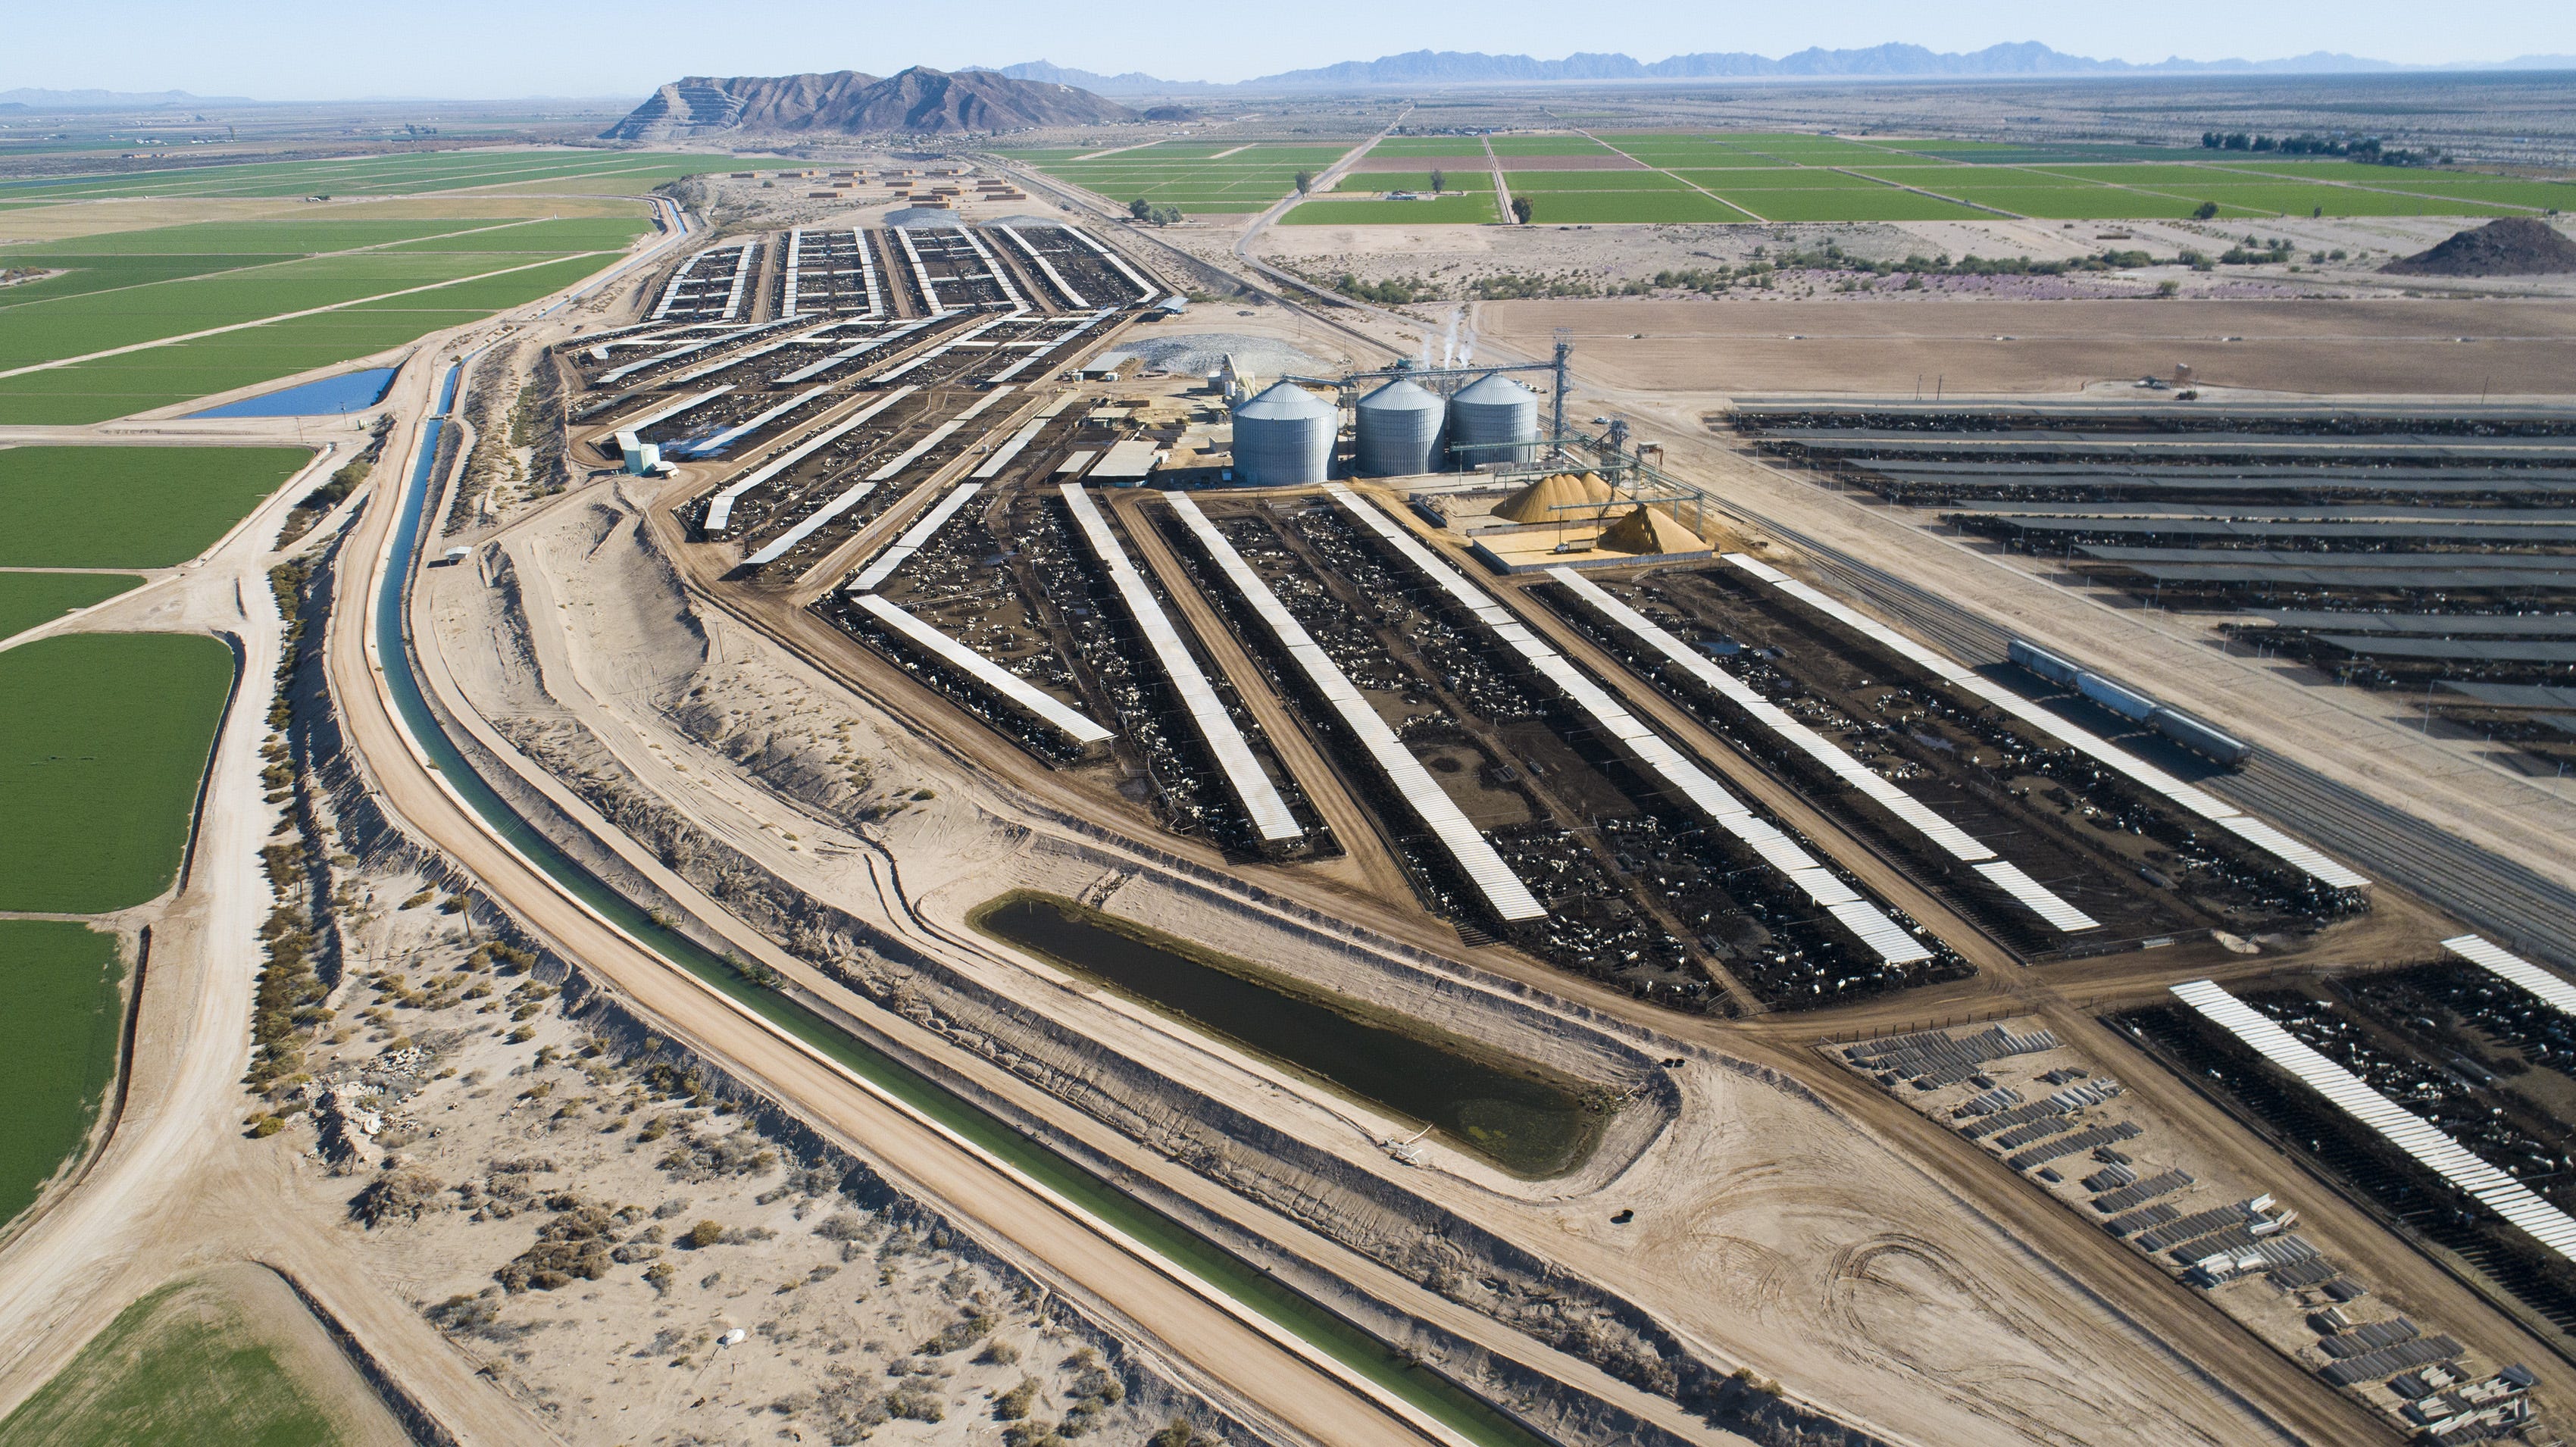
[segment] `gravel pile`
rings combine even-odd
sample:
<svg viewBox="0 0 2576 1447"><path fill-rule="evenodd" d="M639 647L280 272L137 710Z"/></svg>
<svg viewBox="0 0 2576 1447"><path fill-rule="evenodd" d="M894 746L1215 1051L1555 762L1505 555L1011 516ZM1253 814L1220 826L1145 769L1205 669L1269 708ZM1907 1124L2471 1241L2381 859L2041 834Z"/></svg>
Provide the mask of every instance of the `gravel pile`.
<svg viewBox="0 0 2576 1447"><path fill-rule="evenodd" d="M2422 253L2389 263L2381 271L2391 274L2460 277L2518 276L2576 272L2576 244L2543 220L2526 217L2509 217L2457 234Z"/></svg>
<svg viewBox="0 0 2576 1447"><path fill-rule="evenodd" d="M1147 338L1131 338L1118 349L1136 358L1147 371L1203 377L1218 367L1224 357L1231 353L1239 370L1248 370L1267 379L1287 374L1320 375L1330 370L1326 364L1291 345L1273 338L1233 333L1163 334Z"/></svg>

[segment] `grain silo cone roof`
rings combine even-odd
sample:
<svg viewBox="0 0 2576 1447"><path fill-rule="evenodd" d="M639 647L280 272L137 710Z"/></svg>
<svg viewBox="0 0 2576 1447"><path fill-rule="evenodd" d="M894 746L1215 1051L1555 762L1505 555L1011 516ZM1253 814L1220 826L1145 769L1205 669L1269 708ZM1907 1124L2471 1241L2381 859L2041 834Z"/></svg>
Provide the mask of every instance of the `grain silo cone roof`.
<svg viewBox="0 0 2576 1447"><path fill-rule="evenodd" d="M1283 381L1274 384L1249 401L1234 407L1233 416L1238 419L1269 420L1290 420L1332 416L1335 408L1296 384Z"/></svg>
<svg viewBox="0 0 2576 1447"><path fill-rule="evenodd" d="M1492 516L1512 522L1527 524L1585 520L1591 515L1581 509L1604 507L1615 497L1610 487L1594 474L1557 473L1533 481L1493 509Z"/></svg>
<svg viewBox="0 0 2576 1447"><path fill-rule="evenodd" d="M1604 529L1595 542L1596 549L1642 556L1706 552L1711 549L1708 543L1660 509L1640 505Z"/></svg>
<svg viewBox="0 0 2576 1447"><path fill-rule="evenodd" d="M1528 387L1499 374L1490 373L1455 393L1455 399L1474 405L1515 405L1524 401L1534 401L1535 395Z"/></svg>
<svg viewBox="0 0 2576 1447"><path fill-rule="evenodd" d="M1375 411L1425 412L1442 410L1446 405L1441 398L1409 380L1397 378L1363 396L1356 405L1360 408Z"/></svg>

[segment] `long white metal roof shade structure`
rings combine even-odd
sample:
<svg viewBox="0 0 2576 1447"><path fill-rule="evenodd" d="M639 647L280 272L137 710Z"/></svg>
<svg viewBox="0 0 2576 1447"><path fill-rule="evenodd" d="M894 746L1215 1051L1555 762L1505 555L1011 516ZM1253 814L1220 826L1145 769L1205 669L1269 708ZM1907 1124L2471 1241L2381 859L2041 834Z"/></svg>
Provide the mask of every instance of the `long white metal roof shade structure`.
<svg viewBox="0 0 2576 1447"><path fill-rule="evenodd" d="M757 250L754 244L746 243L741 250L720 317L727 320L733 319L740 308L752 262Z"/></svg>
<svg viewBox="0 0 2576 1447"><path fill-rule="evenodd" d="M991 376L989 380L998 382L1010 380L1045 357L1063 347L1116 313L1109 310L1102 310L1091 317L1083 320L1056 338L1041 342L1033 352Z"/></svg>
<svg viewBox="0 0 2576 1447"><path fill-rule="evenodd" d="M1041 417L1031 421L973 472L972 477L981 480L989 480L998 476L1001 471L1041 434L1049 419Z"/></svg>
<svg viewBox="0 0 2576 1447"><path fill-rule="evenodd" d="M2214 983L2203 979L2170 987L2178 998L2416 1159L2566 1259L2576 1260L2576 1222L2508 1175L2457 1144L2449 1136L2392 1101Z"/></svg>
<svg viewBox="0 0 2576 1447"><path fill-rule="evenodd" d="M2360 888L2371 882L2347 866L2025 698L1949 660L1759 560L1743 554L1725 554L1725 560L1885 646L1919 666L2056 737L2072 747L2335 888Z"/></svg>
<svg viewBox="0 0 2576 1447"><path fill-rule="evenodd" d="M868 305L866 316L870 318L883 317L885 309L871 250L862 229L853 227L851 233L858 252L861 274Z"/></svg>
<svg viewBox="0 0 2576 1447"><path fill-rule="evenodd" d="M983 262L990 276L1000 287L1014 310L1026 310L1030 304L1021 294L995 256L972 227L962 228L962 233L969 245Z"/></svg>
<svg viewBox="0 0 2576 1447"><path fill-rule="evenodd" d="M1710 691L1729 700L1861 794L1873 800L1943 850L1965 863L2062 933L2100 928L2096 921L2007 862L1994 851L1783 710L1710 659L1570 567L1549 568L1546 575L1606 619L1629 633Z"/></svg>
<svg viewBox="0 0 2576 1447"><path fill-rule="evenodd" d="M783 556L827 524L848 511L874 492L879 485L878 480L872 477L853 484L744 560L748 566L763 567Z"/></svg>
<svg viewBox="0 0 2576 1447"><path fill-rule="evenodd" d="M1018 311L998 315L956 334L945 341L888 370L877 380L890 381L900 377L1005 322L1018 319L1023 314Z"/></svg>
<svg viewBox="0 0 2576 1447"><path fill-rule="evenodd" d="M1641 722L1489 596L1421 544L1381 510L1340 483L1326 483L1327 493L1500 639L1647 770L1758 855L1891 965L1932 958L1932 949L1873 906L1787 835L1757 816L1713 778Z"/></svg>
<svg viewBox="0 0 2576 1447"><path fill-rule="evenodd" d="M730 326L714 335L677 346L669 350L635 361L601 374L594 385L603 386L610 385L636 372L645 370L717 347L745 340L761 332L792 324L788 319L764 323ZM694 372L679 380L693 380L705 372Z"/></svg>
<svg viewBox="0 0 2576 1447"><path fill-rule="evenodd" d="M956 418L945 422L901 454L831 500L750 557L745 560L749 566L764 566L785 554L821 528L869 496L879 484L890 479L956 431L1010 389L1002 388L986 394Z"/></svg>
<svg viewBox="0 0 2576 1447"><path fill-rule="evenodd" d="M958 486L857 573L843 591L856 594L872 591L890 577L940 530L981 489L982 483L971 481Z"/></svg>
<svg viewBox="0 0 2576 1447"><path fill-rule="evenodd" d="M1404 800L1501 919L1516 922L1545 918L1547 911L1429 772L1402 743L1368 700L1302 627L1185 492L1167 492L1163 495L1216 566L1346 725Z"/></svg>
<svg viewBox="0 0 2576 1447"><path fill-rule="evenodd" d="M900 473L923 455L937 446L1011 390L1006 386L988 392L956 416L940 425L869 475L867 481L878 482L889 480Z"/></svg>
<svg viewBox="0 0 2576 1447"><path fill-rule="evenodd" d="M2561 1013L2576 1016L2576 987L2558 976L2474 934L2445 939L2442 943L2446 949L2519 987Z"/></svg>
<svg viewBox="0 0 2576 1447"><path fill-rule="evenodd" d="M739 366L785 348L807 343L824 333L846 326L860 324L851 319L838 319L820 324L719 359L672 379L671 385L679 385ZM785 320L806 320L800 317ZM768 330L769 326L755 329ZM743 336L754 334L748 331Z"/></svg>
<svg viewBox="0 0 2576 1447"><path fill-rule="evenodd" d="M798 306L801 257L804 234L804 228L791 228L786 252L781 311L783 317L794 318L799 316Z"/></svg>
<svg viewBox="0 0 2576 1447"><path fill-rule="evenodd" d="M1142 575L1135 568L1100 511L1079 482L1065 482L1059 487L1080 531L1107 572L1129 615L1144 635L1159 664L1262 839L1275 843L1300 839L1304 832Z"/></svg>
<svg viewBox="0 0 2576 1447"><path fill-rule="evenodd" d="M905 610L875 594L865 594L853 600L860 607L910 641L1078 743L1085 744L1107 741L1111 732L1070 707L953 640Z"/></svg>
<svg viewBox="0 0 2576 1447"><path fill-rule="evenodd" d="M1061 229L1105 259L1137 288L1137 302L1141 304L1152 299L1158 289L1143 277L1114 249L1104 245L1078 226L1064 225Z"/></svg>
<svg viewBox="0 0 2576 1447"><path fill-rule="evenodd" d="M666 324L647 322L627 327L586 334L575 339L571 345L588 351L595 359L606 360L610 352L618 349L648 346L669 341L685 334L704 331L741 332L749 330L754 324L737 322ZM641 331L642 335L624 335Z"/></svg>
<svg viewBox="0 0 2576 1447"><path fill-rule="evenodd" d="M1041 271L1065 298L1070 306L1087 308L1090 304L1082 296L1037 248L1013 227L1005 225L996 228L1018 247Z"/></svg>
<svg viewBox="0 0 2576 1447"><path fill-rule="evenodd" d="M738 499L843 435L868 421L918 388L907 385L884 394L875 403L828 427L766 463L749 475L729 485L717 494L711 503L705 526L708 532L720 531L730 526L730 511Z"/></svg>
<svg viewBox="0 0 2576 1447"><path fill-rule="evenodd" d="M606 425L609 431L639 431L693 409L733 390L732 386L726 385L650 408Z"/></svg>
<svg viewBox="0 0 2576 1447"><path fill-rule="evenodd" d="M663 319L674 305L685 282L689 280L699 263L714 252L710 249L694 253L682 262L666 283L664 291L651 318L657 322Z"/></svg>
<svg viewBox="0 0 2576 1447"><path fill-rule="evenodd" d="M830 391L830 384L825 384L799 393L690 448L692 456L703 457L722 451L743 436Z"/></svg>
<svg viewBox="0 0 2576 1447"><path fill-rule="evenodd" d="M933 318L945 316L950 311L939 298L935 281L930 275L925 264L906 227L887 228L897 239L921 288Z"/></svg>
<svg viewBox="0 0 2576 1447"><path fill-rule="evenodd" d="M877 337L868 338L776 380L783 385L801 382L887 345L932 324L928 319L902 324Z"/></svg>

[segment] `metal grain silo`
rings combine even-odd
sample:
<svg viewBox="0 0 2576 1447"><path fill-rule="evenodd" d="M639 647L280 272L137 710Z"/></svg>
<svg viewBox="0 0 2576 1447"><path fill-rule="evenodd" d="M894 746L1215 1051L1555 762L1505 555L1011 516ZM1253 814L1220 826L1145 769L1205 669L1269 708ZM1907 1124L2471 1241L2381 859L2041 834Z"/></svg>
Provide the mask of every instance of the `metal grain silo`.
<svg viewBox="0 0 2576 1447"><path fill-rule="evenodd" d="M1537 398L1528 388L1499 374L1489 374L1455 393L1449 404L1449 443L1463 468L1497 464L1523 465L1535 460L1538 450Z"/></svg>
<svg viewBox="0 0 2576 1447"><path fill-rule="evenodd" d="M1320 483L1328 476L1338 424L1336 407L1295 384L1283 380L1233 409L1232 458L1237 481L1260 485L1294 485Z"/></svg>
<svg viewBox="0 0 2576 1447"><path fill-rule="evenodd" d="M1441 398L1407 379L1397 378L1365 395L1355 405L1355 471L1362 476L1408 476L1436 471L1443 461L1439 445L1447 410Z"/></svg>

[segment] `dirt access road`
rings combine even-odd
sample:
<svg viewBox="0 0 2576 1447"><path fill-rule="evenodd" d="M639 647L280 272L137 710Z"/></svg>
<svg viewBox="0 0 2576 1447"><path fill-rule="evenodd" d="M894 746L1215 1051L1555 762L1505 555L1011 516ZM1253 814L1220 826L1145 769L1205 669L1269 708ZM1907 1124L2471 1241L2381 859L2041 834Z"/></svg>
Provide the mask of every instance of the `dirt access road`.
<svg viewBox="0 0 2576 1447"><path fill-rule="evenodd" d="M67 624L24 634L127 629L204 632L231 640L240 658L235 691L219 728L186 868L175 894L157 910L119 1109L106 1142L66 1189L38 1207L0 1254L0 1417L39 1388L129 1303L179 1273L212 1260L259 1260L299 1282L326 1313L383 1360L399 1362L403 1389L467 1442L527 1442L550 1436L488 1385L407 1305L362 1274L302 1217L272 1209L290 1166L272 1147L242 1140L236 1125L260 953L257 930L271 903L257 854L278 818L260 779L267 699L283 636L265 573L280 557L267 544L334 455L326 453L254 511L208 553ZM111 429L57 429L44 440L81 443L129 440ZM188 441L184 427L161 426L152 441ZM260 441L230 427L201 440ZM265 440L294 443L292 423Z"/></svg>

